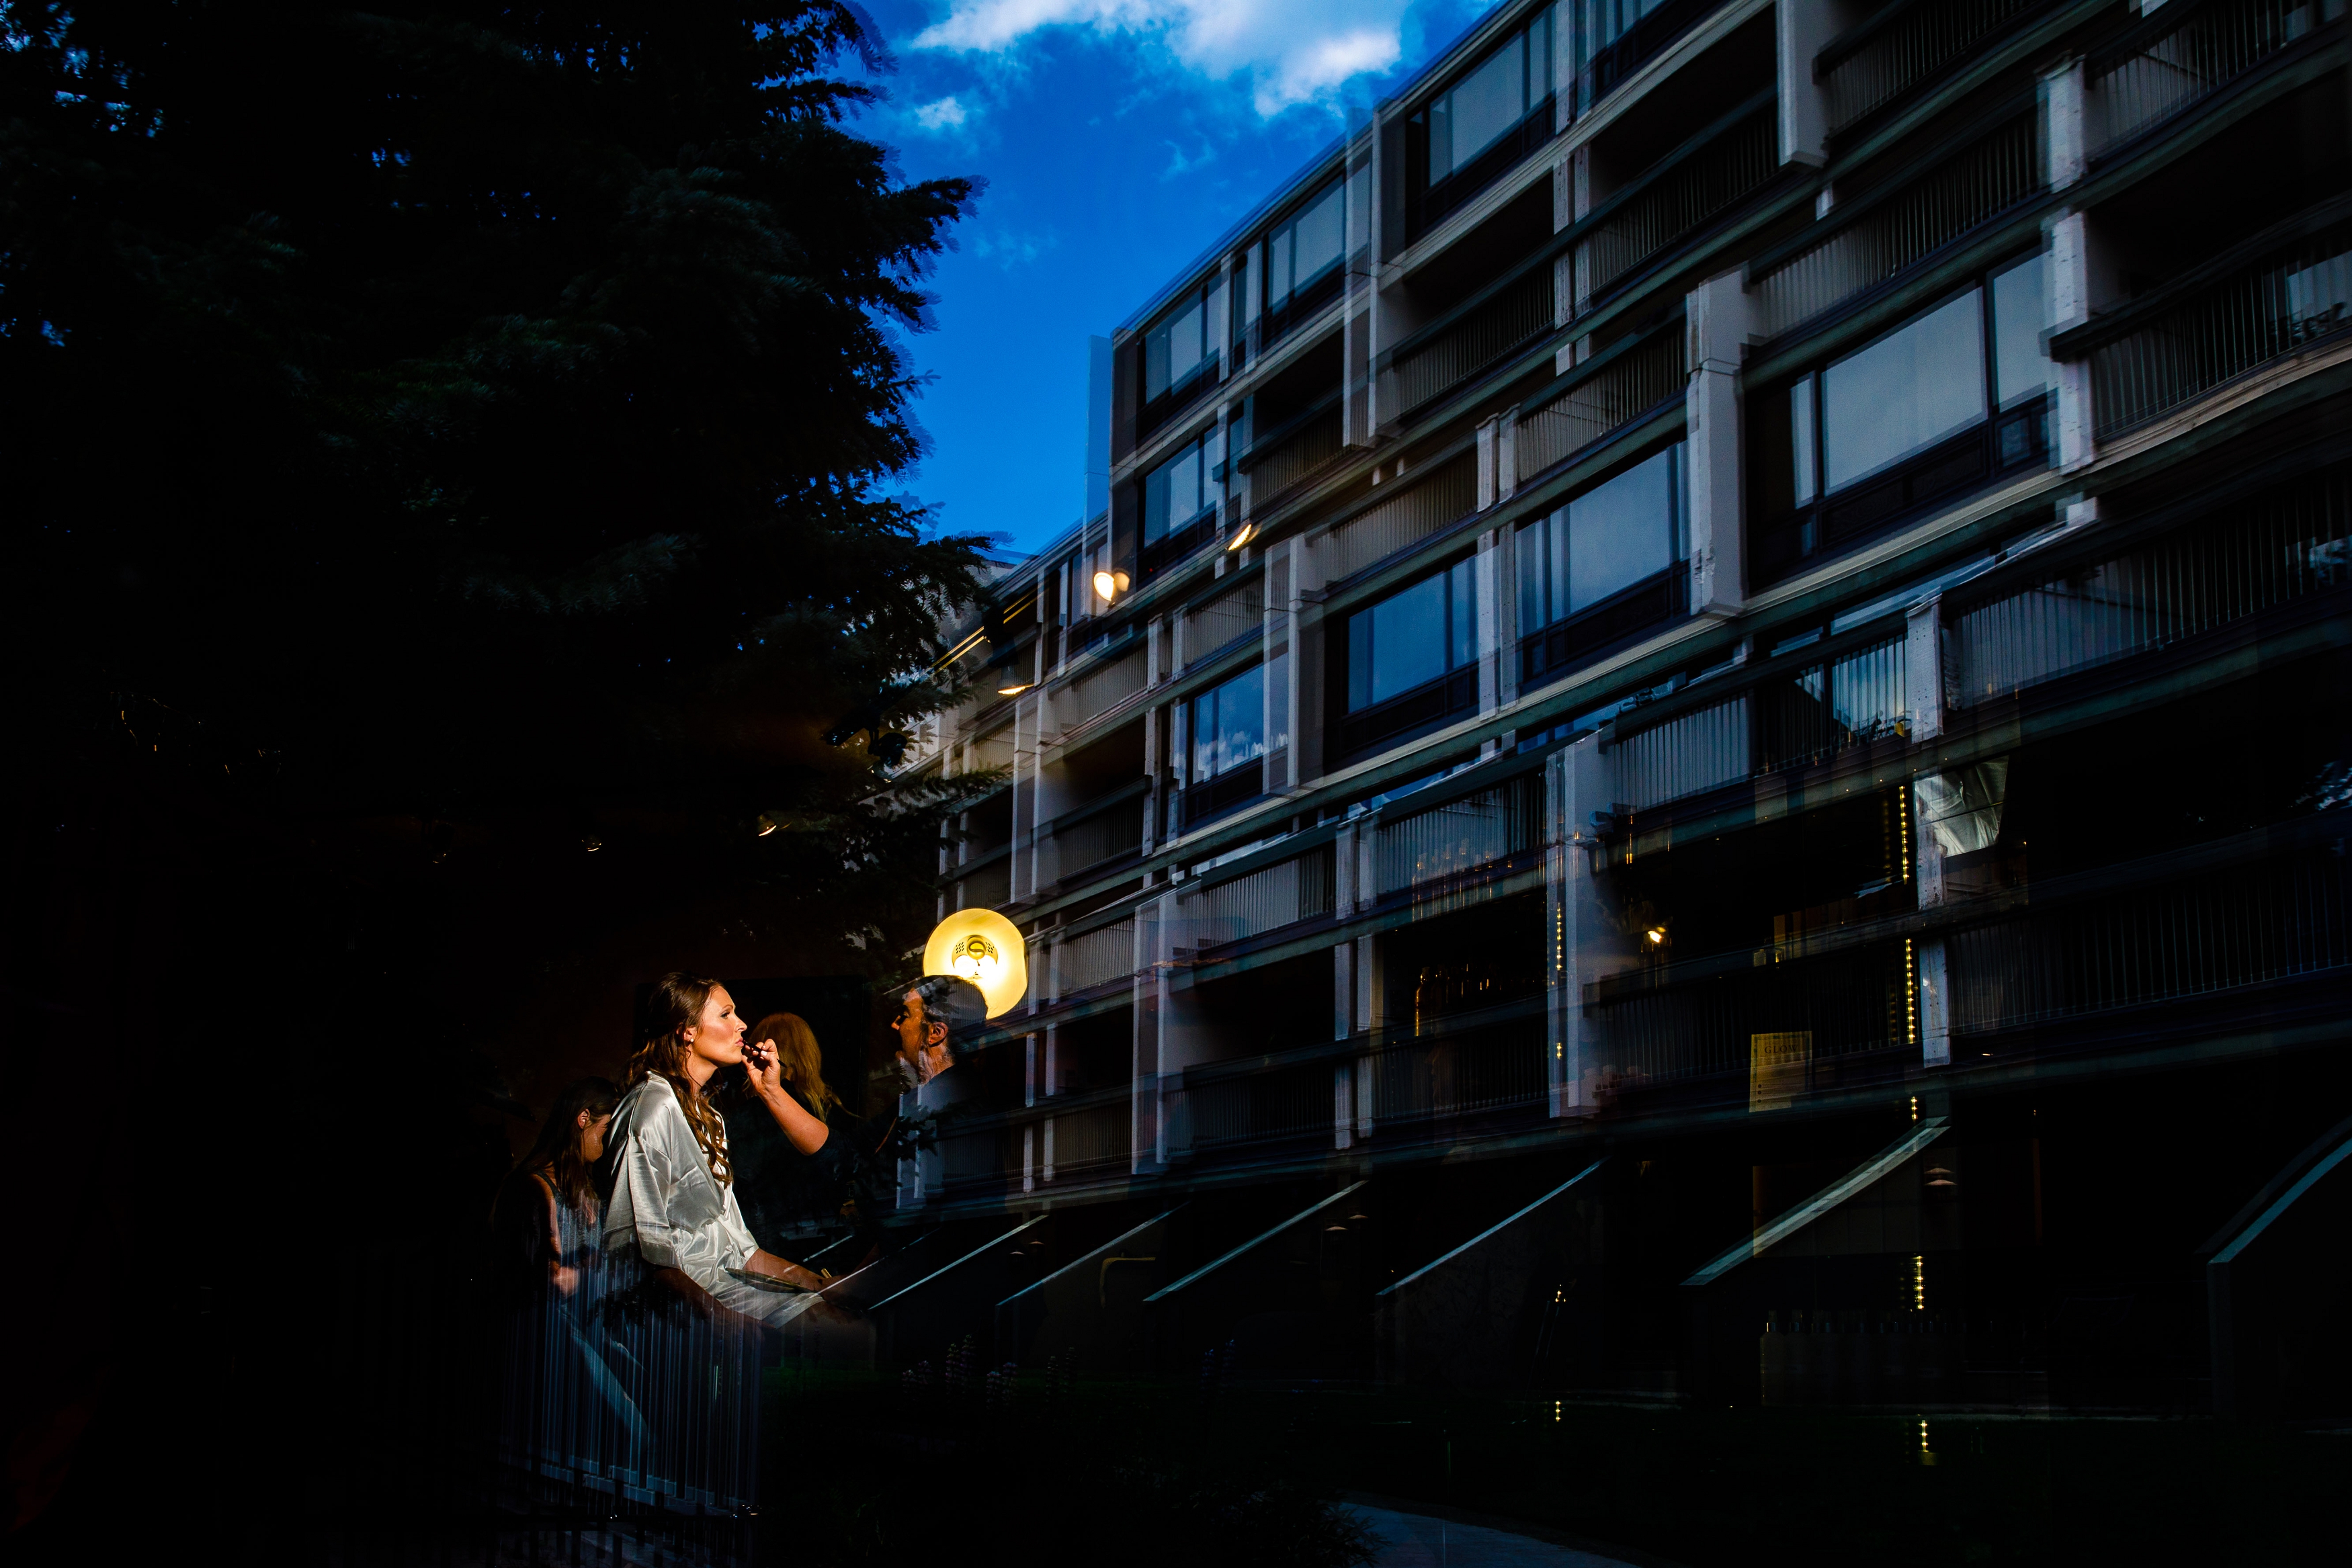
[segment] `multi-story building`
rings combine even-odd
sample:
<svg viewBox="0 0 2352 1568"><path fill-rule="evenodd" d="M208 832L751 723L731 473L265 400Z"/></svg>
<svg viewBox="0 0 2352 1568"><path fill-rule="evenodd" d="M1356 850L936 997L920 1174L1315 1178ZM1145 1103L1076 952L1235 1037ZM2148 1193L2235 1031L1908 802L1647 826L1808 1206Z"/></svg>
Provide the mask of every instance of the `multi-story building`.
<svg viewBox="0 0 2352 1568"><path fill-rule="evenodd" d="M864 1296L893 1355L971 1332L1015 1357L1470 1382L1796 1401L2253 1408L2345 1391L2341 1334L2322 1330L2352 1173L2352 925L2344 849L2352 790L2352 141L2343 0L1520 0L1499 6L1136 312L1102 365L1108 489L1099 513L997 584L958 665L982 694L927 737L917 763L975 783L942 864L942 908L997 906L1027 935L1032 991L974 1059L926 1088L938 1141L904 1168L900 1218L939 1227Z"/></svg>

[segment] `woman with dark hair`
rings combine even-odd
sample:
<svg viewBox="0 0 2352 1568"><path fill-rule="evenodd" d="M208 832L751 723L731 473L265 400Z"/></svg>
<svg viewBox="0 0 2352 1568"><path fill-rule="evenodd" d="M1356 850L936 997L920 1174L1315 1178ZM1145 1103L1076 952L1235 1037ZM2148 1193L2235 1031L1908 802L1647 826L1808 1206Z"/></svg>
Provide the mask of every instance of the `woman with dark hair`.
<svg viewBox="0 0 2352 1568"><path fill-rule="evenodd" d="M492 1214L505 1260L513 1269L512 1278L529 1291L546 1286L566 1299L577 1294L598 1245L598 1201L590 1173L604 1153L605 1134L623 1091L605 1078L592 1077L577 1081L560 1093L531 1145L502 1186Z"/></svg>
<svg viewBox="0 0 2352 1568"><path fill-rule="evenodd" d="M635 1260L654 1281L705 1318L729 1312L780 1325L816 1301L822 1280L801 1266L761 1249L743 1221L735 1189L724 1123L705 1091L719 1069L745 1062L744 1026L726 988L716 980L673 971L651 986L640 1008L635 1047L626 1067L627 1086L613 1122L612 1193L603 1228L606 1249L616 1261ZM822 1145L824 1128L770 1082L778 1078L772 1061L762 1055L752 1084L788 1137ZM782 1292L745 1277L800 1287L800 1292Z"/></svg>
<svg viewBox="0 0 2352 1568"><path fill-rule="evenodd" d="M509 1312L501 1427L510 1460L535 1467L542 1463L593 1468L642 1451L645 1424L614 1375L618 1350L599 1320L606 1276L600 1263L598 1199L592 1177L622 1091L606 1079L580 1079L559 1094L531 1145L501 1186L492 1214Z"/></svg>
<svg viewBox="0 0 2352 1568"><path fill-rule="evenodd" d="M810 1025L796 1013L766 1014L747 1034L745 1083L727 1103L745 1155L739 1196L756 1234L772 1234L785 1227L807 1222L838 1224L856 1171L856 1120L824 1078L821 1048ZM767 1106L782 1136L769 1134L753 1105ZM774 1102L780 1095L797 1116L788 1123Z"/></svg>

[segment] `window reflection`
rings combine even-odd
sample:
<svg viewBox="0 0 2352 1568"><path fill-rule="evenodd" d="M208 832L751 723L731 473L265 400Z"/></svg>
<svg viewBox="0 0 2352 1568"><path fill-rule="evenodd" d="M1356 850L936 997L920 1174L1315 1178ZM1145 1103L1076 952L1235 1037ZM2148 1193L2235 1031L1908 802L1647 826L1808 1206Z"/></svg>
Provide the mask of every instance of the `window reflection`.
<svg viewBox="0 0 2352 1568"><path fill-rule="evenodd" d="M1215 510L1216 492L1212 475L1222 455L1220 434L1213 428L1182 445L1178 451L1147 476L1144 489L1143 541L1149 547L1197 523Z"/></svg>
<svg viewBox="0 0 2352 1568"><path fill-rule="evenodd" d="M1856 353L1832 364L1822 375L1822 452L1825 487L1832 491L1932 445L1985 418L1986 405L1981 299L1971 288Z"/></svg>
<svg viewBox="0 0 2352 1568"><path fill-rule="evenodd" d="M1517 560L1522 631L1532 631L1586 610L1668 569L1683 557L1685 511L1683 474L1685 448L1678 443L1518 530Z"/></svg>
<svg viewBox="0 0 2352 1568"><path fill-rule="evenodd" d="M1352 616L1349 622L1348 708L1352 713L1406 696L1457 670L1475 665L1477 635L1475 592L1475 559L1465 559L1445 571L1426 579Z"/></svg>
<svg viewBox="0 0 2352 1568"><path fill-rule="evenodd" d="M1540 10L1524 29L1513 35L1451 88L1433 100L1425 111L1427 131L1426 183L1433 186L1468 165L1521 123L1534 110L1548 102L1552 91L1551 10Z"/></svg>
<svg viewBox="0 0 2352 1568"><path fill-rule="evenodd" d="M1265 670L1261 664L1192 699L1191 714L1191 780L1202 781L1258 760L1265 755Z"/></svg>

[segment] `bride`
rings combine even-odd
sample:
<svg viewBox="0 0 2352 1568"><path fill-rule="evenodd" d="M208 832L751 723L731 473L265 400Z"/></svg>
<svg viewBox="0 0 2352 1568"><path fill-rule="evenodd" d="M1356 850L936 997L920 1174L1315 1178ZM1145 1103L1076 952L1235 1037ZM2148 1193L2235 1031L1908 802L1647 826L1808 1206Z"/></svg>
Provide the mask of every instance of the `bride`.
<svg viewBox="0 0 2352 1568"><path fill-rule="evenodd" d="M744 1222L735 1192L723 1120L704 1092L719 1068L750 1061L750 1088L801 1152L812 1153L825 1141L827 1129L784 1092L772 1044L761 1042L747 1060L745 1028L725 987L712 979L674 971L653 984L639 1010L636 1046L626 1065L627 1087L610 1124L612 1192L603 1228L606 1252L615 1262L635 1259L651 1276L706 1319L728 1312L778 1326L817 1301L823 1281L806 1269L759 1249ZM801 1288L781 1292L740 1279L751 1274Z"/></svg>

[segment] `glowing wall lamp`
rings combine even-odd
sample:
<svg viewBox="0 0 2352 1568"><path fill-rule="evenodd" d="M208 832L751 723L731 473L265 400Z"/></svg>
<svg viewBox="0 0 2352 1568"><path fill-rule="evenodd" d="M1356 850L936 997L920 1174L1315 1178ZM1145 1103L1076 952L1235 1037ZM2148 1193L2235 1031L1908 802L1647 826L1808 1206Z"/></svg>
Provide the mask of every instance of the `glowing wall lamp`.
<svg viewBox="0 0 2352 1568"><path fill-rule="evenodd" d="M1027 988L1024 939L1012 922L993 910L977 906L951 914L936 927L927 942L922 961L925 974L955 974L973 982L983 995L989 1019L1001 1016L1021 1000Z"/></svg>
<svg viewBox="0 0 2352 1568"><path fill-rule="evenodd" d="M1094 573L1092 581L1095 592L1106 603L1113 602L1118 595L1126 591L1129 585L1129 577L1123 571L1104 569Z"/></svg>

